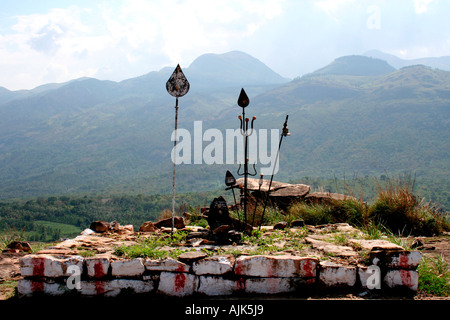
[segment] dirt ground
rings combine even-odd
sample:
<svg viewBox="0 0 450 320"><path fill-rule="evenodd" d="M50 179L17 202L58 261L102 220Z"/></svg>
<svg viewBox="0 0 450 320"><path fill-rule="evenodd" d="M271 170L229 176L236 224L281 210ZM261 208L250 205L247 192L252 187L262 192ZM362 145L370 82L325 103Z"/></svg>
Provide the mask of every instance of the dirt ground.
<svg viewBox="0 0 450 320"><path fill-rule="evenodd" d="M17 282L21 277L20 273L19 260L26 253L0 253L0 300L5 300L13 296Z"/></svg>
<svg viewBox="0 0 450 320"><path fill-rule="evenodd" d="M437 257L442 255L450 268L450 236L442 236L440 237L434 237L424 238L425 242L424 244L424 248L422 251L423 255L431 257Z"/></svg>
<svg viewBox="0 0 450 320"><path fill-rule="evenodd" d="M19 263L19 259L27 253L17 252L2 252L0 255L0 300L7 300L14 297L17 283L21 278ZM447 234L446 236L436 237L422 238L424 241L424 248L422 252L424 256L435 257L442 255L450 267L450 238ZM340 294L334 295L321 296L315 296L307 297L307 299L317 300L315 299L326 300L332 299L341 300L352 300L375 299L389 299L392 297L370 296L357 296L350 294ZM409 299L420 300L450 300L450 297L438 297L420 293Z"/></svg>

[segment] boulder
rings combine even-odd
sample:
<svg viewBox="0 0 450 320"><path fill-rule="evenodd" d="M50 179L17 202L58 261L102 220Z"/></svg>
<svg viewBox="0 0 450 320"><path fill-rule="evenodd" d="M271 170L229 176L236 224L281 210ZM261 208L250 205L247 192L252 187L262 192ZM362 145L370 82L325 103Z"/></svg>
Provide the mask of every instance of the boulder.
<svg viewBox="0 0 450 320"><path fill-rule="evenodd" d="M102 233L110 231L111 229L110 223L109 223L105 221L93 221L90 226L90 229L98 233Z"/></svg>
<svg viewBox="0 0 450 320"><path fill-rule="evenodd" d="M152 232L156 231L157 228L154 226L153 222L149 221L145 222L140 226L139 232Z"/></svg>
<svg viewBox="0 0 450 320"><path fill-rule="evenodd" d="M7 248L10 249L17 250L25 252L30 252L32 251L32 247L31 246L28 242L22 241L13 241L7 245Z"/></svg>
<svg viewBox="0 0 450 320"><path fill-rule="evenodd" d="M170 228L172 227L172 218L166 218L168 219L164 219L157 221L159 222L154 223L154 226L159 229L163 227ZM185 228L185 222L183 217L179 217L175 216L174 219L174 228L178 229L182 229Z"/></svg>
<svg viewBox="0 0 450 320"><path fill-rule="evenodd" d="M287 226L287 222L283 221L276 223L273 227L273 229L278 230L276 229L281 230L282 230L286 228Z"/></svg>
<svg viewBox="0 0 450 320"><path fill-rule="evenodd" d="M213 234L216 235L223 235L228 233L232 229L230 225L222 225L213 230Z"/></svg>
<svg viewBox="0 0 450 320"><path fill-rule="evenodd" d="M304 220L300 219L296 219L298 220L293 220L290 225L293 228L300 227L304 227L305 225L305 224Z"/></svg>
<svg viewBox="0 0 450 320"><path fill-rule="evenodd" d="M301 197L305 196L310 190L310 186L302 184L292 184L275 181L272 181L270 188L270 196L280 196ZM259 187L259 179L247 178L247 190L254 191L267 192L269 189L270 180L263 180L263 184ZM241 178L236 181L236 185L240 187L244 187L244 178Z"/></svg>

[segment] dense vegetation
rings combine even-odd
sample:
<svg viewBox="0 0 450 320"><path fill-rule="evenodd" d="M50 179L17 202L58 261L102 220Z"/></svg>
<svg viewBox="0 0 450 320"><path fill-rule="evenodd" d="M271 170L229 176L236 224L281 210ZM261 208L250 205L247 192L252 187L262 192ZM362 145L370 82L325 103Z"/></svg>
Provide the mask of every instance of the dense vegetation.
<svg viewBox="0 0 450 320"><path fill-rule="evenodd" d="M150 195L146 196L140 195L133 196L124 195L122 196L86 196L82 197L54 196L29 200L5 201L0 202L0 232L9 232L24 233L24 237L30 240L45 241L57 240L63 237L68 237L76 235L82 230L89 227L91 222L97 220L116 221L123 225L128 224L133 224L136 231L144 221L156 221L165 209L171 209L171 195ZM177 212L181 213L185 211L194 210L188 206L210 205L211 193L195 193L191 194L177 194Z"/></svg>
<svg viewBox="0 0 450 320"><path fill-rule="evenodd" d="M284 83L262 64L241 55L229 54L225 56L206 56L184 70L191 83L191 91L180 102L179 127L192 131L193 121L203 121L203 129L216 128L222 131L238 128L240 109L235 104L243 82L242 73L251 77L252 84L244 87L252 102L246 110L249 116L256 116L255 128L260 129L280 128L288 113L291 136L284 140L280 156L280 170L275 179L285 181L298 177L341 177L345 175L379 176L385 173L398 174L405 171L416 173L420 192L427 200L449 208L449 131L448 126L450 99L448 87L450 72L418 66L392 71L388 67L379 75L373 75L373 70L381 70L379 60L352 56L337 60L325 69ZM171 166L170 155L173 145L170 139L173 128L173 98L166 93L164 85L172 71L167 69L117 83L92 79L80 79L63 85L46 87L32 93L8 92L15 97L0 102L0 199L75 194L79 196L98 194L170 194L171 182ZM186 165L177 171L177 191L182 192L202 192L223 187L223 178L228 166L219 165Z"/></svg>
<svg viewBox="0 0 450 320"><path fill-rule="evenodd" d="M264 224L273 224L282 220L289 221L298 218L304 219L308 224L317 224L337 222L347 222L358 227L370 228L380 226L394 233L428 235L440 233L448 227L448 214L439 206L425 201L416 193L415 189L420 189L411 175L405 175L394 179L384 175L378 179L373 178L335 179L313 179L308 177L292 182L309 184L313 191L337 192L352 195L357 199L338 203L319 205L311 205L301 202L293 204L289 211L282 213L276 208L266 208ZM23 200L12 200L0 201L0 232L23 232L26 239L40 241L49 241L76 235L94 220L116 221L122 224L133 224L136 231L144 221L157 221L167 210L171 211L171 194L131 195L92 195L78 196L72 195L41 197ZM213 199L222 194L230 205L234 202L231 191L219 190L201 193L177 193L177 215L187 211L198 215L201 207L208 207ZM257 215L254 224L258 226L263 209L261 202L257 208L252 207L248 209L249 215Z"/></svg>

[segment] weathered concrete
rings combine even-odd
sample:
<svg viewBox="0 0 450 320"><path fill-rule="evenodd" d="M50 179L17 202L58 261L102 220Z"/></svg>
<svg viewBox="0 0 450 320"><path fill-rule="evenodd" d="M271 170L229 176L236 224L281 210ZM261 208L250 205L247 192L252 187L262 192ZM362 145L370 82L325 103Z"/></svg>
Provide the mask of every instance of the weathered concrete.
<svg viewBox="0 0 450 320"><path fill-rule="evenodd" d="M234 270L236 275L260 277L316 277L316 267L318 260L314 258L307 258L287 255L277 256L268 256L256 255L254 256L240 256L236 261Z"/></svg>
<svg viewBox="0 0 450 320"><path fill-rule="evenodd" d="M128 279L117 279L109 281L81 281L81 294L83 295L90 296L103 295L107 297L115 297L121 294L124 290L131 291L136 294L147 293L154 291L155 287L153 281L132 280Z"/></svg>
<svg viewBox="0 0 450 320"><path fill-rule="evenodd" d="M67 271L69 266L74 265L82 269L83 263L83 258L78 256L72 256L65 258L61 259L54 257L50 255L41 255L31 254L33 255L28 255L20 259L19 264L20 262L21 274L24 277L45 277L54 278L67 276L71 275Z"/></svg>
<svg viewBox="0 0 450 320"><path fill-rule="evenodd" d="M193 272L197 275L221 275L229 273L233 271L234 261L235 260L233 256L213 256L194 262L193 267Z"/></svg>
<svg viewBox="0 0 450 320"><path fill-rule="evenodd" d="M91 257L85 259L85 262L87 270L88 276L92 278L98 278L96 279L103 278L107 276L108 276L111 264L109 259L106 257Z"/></svg>
<svg viewBox="0 0 450 320"><path fill-rule="evenodd" d="M137 259L127 260L123 260L115 261L111 262L112 276L117 277L132 277L141 276L145 270L145 269L142 258L135 258Z"/></svg>
<svg viewBox="0 0 450 320"><path fill-rule="evenodd" d="M196 290L198 286L198 277L192 274L183 273L161 272L160 276L159 285L157 291L158 293L170 296L176 296L180 297L189 296L193 294Z"/></svg>
<svg viewBox="0 0 450 320"><path fill-rule="evenodd" d="M237 280L224 278L220 276L199 276L199 286L197 292L205 295L210 296L231 295L237 292L243 291L244 287L242 284L243 280L242 281L238 279Z"/></svg>
<svg viewBox="0 0 450 320"><path fill-rule="evenodd" d="M378 250L370 252L370 256L371 260L374 265L382 265L387 268L396 269L408 269L413 270L417 268L421 260L422 255L420 251L408 251L404 250L386 251L380 251Z"/></svg>
<svg viewBox="0 0 450 320"><path fill-rule="evenodd" d="M390 288L396 288L409 289L413 291L417 291L418 287L418 282L419 276L417 271L413 270L406 270L402 269L400 270L389 270L384 278L384 283Z"/></svg>
<svg viewBox="0 0 450 320"><path fill-rule="evenodd" d="M319 282L322 285L329 287L343 287L341 286L351 287L355 285L357 277L357 268L353 266L345 266L332 263L326 261L320 263Z"/></svg>

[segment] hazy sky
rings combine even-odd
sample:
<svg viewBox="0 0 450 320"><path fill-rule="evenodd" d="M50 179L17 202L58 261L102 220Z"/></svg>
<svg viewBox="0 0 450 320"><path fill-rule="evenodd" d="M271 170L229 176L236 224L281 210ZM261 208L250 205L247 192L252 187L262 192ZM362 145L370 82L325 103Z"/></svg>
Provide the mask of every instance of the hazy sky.
<svg viewBox="0 0 450 320"><path fill-rule="evenodd" d="M66 81L83 76L119 81L180 63L182 67L188 67L195 58L204 53L222 53L233 50L241 50L257 58L283 76L291 78L310 72L327 64L339 56L363 53L373 48L409 59L421 57L450 55L450 0L374 0L370 1L344 0L235 0L224 1L204 0L122 0L106 1L84 0L75 1L57 0L18 0L12 1L0 0L0 85L10 90L29 89L45 83Z"/></svg>

